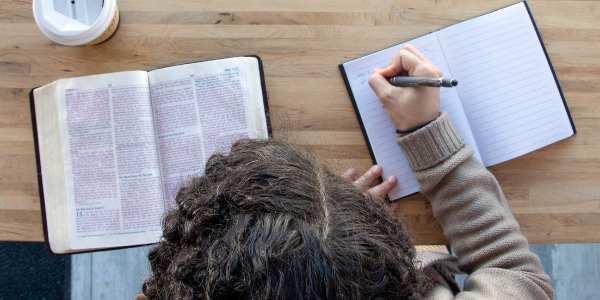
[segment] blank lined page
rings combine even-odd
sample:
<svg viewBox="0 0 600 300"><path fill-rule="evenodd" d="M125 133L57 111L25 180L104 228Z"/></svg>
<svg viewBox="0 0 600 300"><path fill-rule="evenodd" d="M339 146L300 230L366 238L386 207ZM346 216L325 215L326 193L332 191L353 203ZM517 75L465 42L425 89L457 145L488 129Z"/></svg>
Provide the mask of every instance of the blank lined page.
<svg viewBox="0 0 600 300"><path fill-rule="evenodd" d="M485 165L490 166L509 160L553 143L570 136L574 133L565 107L550 67L524 2L503 9L448 27L437 32L442 47L449 67L459 82L457 89Z"/></svg>
<svg viewBox="0 0 600 300"><path fill-rule="evenodd" d="M413 176L406 157L399 146L395 143L396 129L388 118L386 111L381 105L380 101L368 84L368 80L374 68L384 68L405 43L403 43L343 64L346 75L367 135L376 161L383 168L383 178L393 175L397 176L399 184L389 194L390 199L397 199L419 191L419 185ZM476 157L480 159L472 134L456 89L452 88L440 89L441 102L440 109L448 112L451 119L458 131L469 145L473 146L476 151ZM432 33L407 42L424 53L429 60L440 68L445 76L451 76L446 64L436 36Z"/></svg>

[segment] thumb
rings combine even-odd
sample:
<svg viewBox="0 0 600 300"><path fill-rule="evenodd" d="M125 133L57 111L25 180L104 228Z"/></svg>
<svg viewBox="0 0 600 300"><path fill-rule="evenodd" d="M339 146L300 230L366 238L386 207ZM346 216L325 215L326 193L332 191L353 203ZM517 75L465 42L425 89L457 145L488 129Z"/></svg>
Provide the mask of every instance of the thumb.
<svg viewBox="0 0 600 300"><path fill-rule="evenodd" d="M381 99L380 95L382 95L388 92L388 94L393 87L387 80L387 79L380 74L379 69L374 69L372 74L370 77L368 82L370 86L378 97Z"/></svg>
<svg viewBox="0 0 600 300"><path fill-rule="evenodd" d="M404 70L401 67L399 68L394 64L393 63L378 71L379 74L384 77L391 77L399 74L399 73Z"/></svg>

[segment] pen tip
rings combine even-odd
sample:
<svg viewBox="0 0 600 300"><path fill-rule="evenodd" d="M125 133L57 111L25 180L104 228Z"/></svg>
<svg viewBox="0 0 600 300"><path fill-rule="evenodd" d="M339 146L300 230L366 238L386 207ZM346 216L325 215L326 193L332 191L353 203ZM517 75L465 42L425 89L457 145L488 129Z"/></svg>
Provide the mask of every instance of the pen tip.
<svg viewBox="0 0 600 300"><path fill-rule="evenodd" d="M456 79L452 79L451 84L453 87L457 86L458 85L458 81Z"/></svg>

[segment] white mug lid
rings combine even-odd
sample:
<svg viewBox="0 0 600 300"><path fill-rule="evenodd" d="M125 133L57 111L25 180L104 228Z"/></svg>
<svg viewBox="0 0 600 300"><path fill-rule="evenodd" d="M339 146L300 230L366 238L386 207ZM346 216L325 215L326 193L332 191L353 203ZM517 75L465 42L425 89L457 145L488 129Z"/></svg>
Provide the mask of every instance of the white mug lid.
<svg viewBox="0 0 600 300"><path fill-rule="evenodd" d="M47 37L56 42L67 45L80 45L85 44L93 40L102 34L110 24L115 13L116 5L116 0L33 0L33 12L36 23L40 29Z"/></svg>

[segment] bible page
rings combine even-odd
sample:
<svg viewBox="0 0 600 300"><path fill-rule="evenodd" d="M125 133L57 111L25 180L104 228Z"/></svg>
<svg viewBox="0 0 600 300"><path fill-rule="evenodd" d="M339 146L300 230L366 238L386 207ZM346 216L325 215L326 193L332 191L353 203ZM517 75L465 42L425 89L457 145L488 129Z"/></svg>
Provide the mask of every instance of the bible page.
<svg viewBox="0 0 600 300"><path fill-rule="evenodd" d="M525 154L573 135L573 129L556 82L524 2L506 8L448 27L437 32L450 69L459 82L457 89L483 159L485 166L491 166Z"/></svg>
<svg viewBox="0 0 600 300"><path fill-rule="evenodd" d="M237 57L182 65L156 70L149 72L156 133L166 205L169 209L175 207L174 199L179 188L186 180L203 174L206 161L214 153L228 151L234 141L244 138L268 138L259 69L257 59L252 57Z"/></svg>
<svg viewBox="0 0 600 300"><path fill-rule="evenodd" d="M71 243L72 249L82 249L116 247L158 242L161 232L161 217L164 211L160 182L160 176L151 109L147 73L142 70L58 80L56 87L59 103L60 128L63 142Z"/></svg>
<svg viewBox="0 0 600 300"><path fill-rule="evenodd" d="M345 63L343 65L352 93L377 164L383 168L383 179L393 174L398 178L398 184L388 195L393 200L415 193L419 191L419 184L414 178L405 155L395 141L397 135L396 129L388 118L385 108L381 107L381 102L369 85L368 80L374 68L384 68L405 43L409 43L414 46L420 51L434 64L439 67L445 77L452 77L445 61L435 33L432 33L415 39ZM454 88L440 88L440 111L447 111L452 122L467 144L475 148L475 156L480 159L476 144L457 93Z"/></svg>

